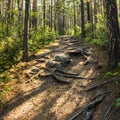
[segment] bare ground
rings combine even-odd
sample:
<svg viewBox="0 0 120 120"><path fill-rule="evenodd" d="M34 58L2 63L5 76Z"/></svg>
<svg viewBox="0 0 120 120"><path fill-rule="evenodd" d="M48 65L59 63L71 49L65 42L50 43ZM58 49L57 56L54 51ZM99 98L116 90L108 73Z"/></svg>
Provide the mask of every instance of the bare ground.
<svg viewBox="0 0 120 120"><path fill-rule="evenodd" d="M68 36L62 37L58 40L52 45L47 47L35 56L31 58L28 63L20 63L13 71L11 68L11 75L13 72L13 79L11 87L11 91L6 97L7 101L4 110L0 114L1 115L0 120L72 120L73 116L84 108L88 104L92 102L94 97L102 93L109 92L104 95L104 99L98 104L93 105L83 111L84 112L73 119L76 120L120 120L120 108L115 106L115 101L116 97L118 97L120 93L118 88L114 81L120 77L115 78L112 82L99 86L99 85L112 79L110 77L103 79L103 70L105 67L107 60L107 56L106 51L99 48L95 46L86 44L80 41L79 43L75 40ZM67 73L76 73L85 79L74 78L70 77L58 76L58 79L66 81L70 81L67 83L56 81L54 77L50 75L46 75L45 70L52 71L52 69L46 67L46 62L54 57L54 55L62 53L66 53L72 50L76 50L76 48L86 48L89 54L74 54L70 55L71 62L66 64L62 64L62 68L61 70ZM90 90L91 86L95 86L98 85L98 86ZM34 70L38 69L41 71L30 72ZM88 114L87 117L83 114ZM92 112L91 116L88 115ZM39 76L44 75L45 76Z"/></svg>

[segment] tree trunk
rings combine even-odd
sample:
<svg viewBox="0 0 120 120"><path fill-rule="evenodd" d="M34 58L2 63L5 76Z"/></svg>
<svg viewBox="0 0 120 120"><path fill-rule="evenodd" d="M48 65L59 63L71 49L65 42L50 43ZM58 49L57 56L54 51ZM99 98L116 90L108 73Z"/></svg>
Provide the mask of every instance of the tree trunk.
<svg viewBox="0 0 120 120"><path fill-rule="evenodd" d="M76 27L75 29L76 23L76 0L74 0L74 33L76 33Z"/></svg>
<svg viewBox="0 0 120 120"><path fill-rule="evenodd" d="M50 11L50 27L52 32L52 22L53 24L52 20L53 22L52 17L53 7L53 3L52 0L51 0L51 4Z"/></svg>
<svg viewBox="0 0 120 120"><path fill-rule="evenodd" d="M83 0L81 0L81 28L82 38L85 38L85 26L84 13L84 4Z"/></svg>
<svg viewBox="0 0 120 120"><path fill-rule="evenodd" d="M94 23L98 22L97 21L97 0L94 0Z"/></svg>
<svg viewBox="0 0 120 120"><path fill-rule="evenodd" d="M94 38L94 28L93 15L93 0L89 1L91 2L90 9L91 13L90 11L91 15L90 14L91 17L91 28L92 34L92 38Z"/></svg>
<svg viewBox="0 0 120 120"><path fill-rule="evenodd" d="M23 46L23 61L27 62L28 60L28 28L29 14L29 10L30 0L26 0L25 3L25 14L24 27L24 33Z"/></svg>
<svg viewBox="0 0 120 120"><path fill-rule="evenodd" d="M45 8L46 10L45 4L45 0L43 0L43 27L45 31L46 23L46 19L45 21L46 17L45 18L46 14L45 10L46 12Z"/></svg>
<svg viewBox="0 0 120 120"><path fill-rule="evenodd" d="M35 29L37 29L37 19L36 15L37 9L37 0L33 0L33 10L34 16L32 18L32 27Z"/></svg>
<svg viewBox="0 0 120 120"><path fill-rule="evenodd" d="M90 22L90 4L88 0L86 4L87 10L87 21Z"/></svg>
<svg viewBox="0 0 120 120"><path fill-rule="evenodd" d="M65 0L63 0L63 9L64 7L63 14L63 34L65 34Z"/></svg>
<svg viewBox="0 0 120 120"><path fill-rule="evenodd" d="M57 13L56 9L57 11L56 6L56 0L54 0L54 30L56 31L57 30L56 25L57 27Z"/></svg>
<svg viewBox="0 0 120 120"><path fill-rule="evenodd" d="M21 37L21 27L23 23L23 17L22 16L23 12L22 14L23 10L23 0L17 0L18 8L19 13L18 20L18 36Z"/></svg>
<svg viewBox="0 0 120 120"><path fill-rule="evenodd" d="M120 45L119 46L120 42L120 38L119 34L120 36L119 29L118 18L117 13L117 9L116 0L111 0L113 1L109 0L105 0L106 6L107 22L107 23L109 30L109 38L110 36L109 41L109 57L108 66L109 70L113 70L118 64L120 61L120 51L119 47Z"/></svg>

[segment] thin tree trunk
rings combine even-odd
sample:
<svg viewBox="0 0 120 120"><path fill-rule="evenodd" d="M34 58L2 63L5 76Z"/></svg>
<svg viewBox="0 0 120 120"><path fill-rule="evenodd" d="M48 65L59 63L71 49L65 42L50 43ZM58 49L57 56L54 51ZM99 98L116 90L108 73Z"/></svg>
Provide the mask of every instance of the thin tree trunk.
<svg viewBox="0 0 120 120"><path fill-rule="evenodd" d="M30 0L26 0L25 3L25 14L24 27L24 33L23 46L23 61L27 62L28 60L28 30L29 16L29 10Z"/></svg>
<svg viewBox="0 0 120 120"><path fill-rule="evenodd" d="M83 0L81 0L81 28L82 38L85 38L86 34L85 36L85 26L84 13L84 4Z"/></svg>
<svg viewBox="0 0 120 120"><path fill-rule="evenodd" d="M63 14L63 34L65 34L65 0L63 0L63 9L64 7Z"/></svg>
<svg viewBox="0 0 120 120"><path fill-rule="evenodd" d="M56 5L56 0L54 0L54 30L56 31L57 30L56 26L57 22L57 18Z"/></svg>
<svg viewBox="0 0 120 120"><path fill-rule="evenodd" d="M36 15L37 9L37 0L33 0L33 13L35 14L32 18L32 25L34 29L37 29L37 19L35 15Z"/></svg>
<svg viewBox="0 0 120 120"><path fill-rule="evenodd" d="M75 29L76 23L76 0L74 0L74 33L76 33L76 27Z"/></svg>
<svg viewBox="0 0 120 120"><path fill-rule="evenodd" d="M91 15L91 28L92 34L92 38L94 38L94 28L93 15L93 11L92 4L93 6L92 2L93 4L93 0L89 1L91 2L90 9L91 13L90 11Z"/></svg>
<svg viewBox="0 0 120 120"><path fill-rule="evenodd" d="M53 9L51 8L53 8L53 4L52 0L51 1L51 5L50 9L51 7L50 12L51 10L50 15L51 15L50 18L50 27L52 31L52 13Z"/></svg>
<svg viewBox="0 0 120 120"><path fill-rule="evenodd" d="M87 21L90 22L90 4L88 0L86 4L87 10Z"/></svg>
<svg viewBox="0 0 120 120"><path fill-rule="evenodd" d="M98 22L97 21L97 0L94 0L94 23Z"/></svg>
<svg viewBox="0 0 120 120"><path fill-rule="evenodd" d="M45 0L43 0L43 28L45 31L46 24L46 20L44 19L46 19L45 15L46 17L46 11Z"/></svg>

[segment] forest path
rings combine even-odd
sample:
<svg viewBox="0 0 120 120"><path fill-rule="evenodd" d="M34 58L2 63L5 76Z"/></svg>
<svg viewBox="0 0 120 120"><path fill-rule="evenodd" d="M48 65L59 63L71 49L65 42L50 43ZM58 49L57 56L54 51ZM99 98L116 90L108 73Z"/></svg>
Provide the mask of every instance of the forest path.
<svg viewBox="0 0 120 120"><path fill-rule="evenodd" d="M47 47L39 53L27 63L22 65L17 72L16 78L7 99L8 99L6 108L1 114L0 120L103 120L108 118L110 120L118 120L120 117L119 111L116 112L117 109L113 106L115 98L115 93L116 89L114 84L112 80L106 79L102 79L101 74L102 76L102 69L104 65L106 60L106 56L104 51L102 51L96 47L88 45L81 41L74 40L69 36L63 36L52 45Z"/></svg>

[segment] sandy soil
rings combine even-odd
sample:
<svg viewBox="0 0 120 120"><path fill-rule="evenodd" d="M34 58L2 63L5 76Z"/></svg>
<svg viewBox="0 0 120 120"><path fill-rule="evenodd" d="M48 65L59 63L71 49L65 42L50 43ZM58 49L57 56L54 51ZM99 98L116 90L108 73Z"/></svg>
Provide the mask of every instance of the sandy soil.
<svg viewBox="0 0 120 120"><path fill-rule="evenodd" d="M4 109L1 113L0 120L68 120L77 113L97 95L102 92L109 91L105 98L101 103L97 105L91 118L91 120L120 120L120 109L114 105L116 97L119 95L119 90L114 81L109 84L107 84L87 92L81 92L94 85L102 83L112 78L103 79L103 70L105 66L107 58L106 51L102 50L102 49L92 45L88 45L82 42L80 42L79 46L73 46L73 43L77 42L67 35L66 37L62 37L53 44L47 47L33 57L31 57L29 63L21 63L17 66L15 71L12 73L16 72L11 88L11 92L7 95L6 100L7 98L7 103ZM41 73L41 68L45 68L48 60L52 59L55 54L65 53L76 47L84 48L82 47L86 47L90 54L86 56L87 60L85 60L83 56L79 55L71 55L71 62L62 66L62 70L68 72L77 73L81 76L85 78L97 78L92 80L90 79L65 78L63 79L71 81L68 83L62 83L58 82L51 76L42 77L38 77L37 73L31 73L31 70L38 68L40 69L39 74ZM108 114L106 118L105 115L111 104L113 105ZM80 116L74 120L84 120ZM37 60L42 58L42 61L35 61Z"/></svg>

